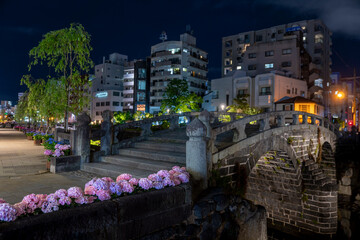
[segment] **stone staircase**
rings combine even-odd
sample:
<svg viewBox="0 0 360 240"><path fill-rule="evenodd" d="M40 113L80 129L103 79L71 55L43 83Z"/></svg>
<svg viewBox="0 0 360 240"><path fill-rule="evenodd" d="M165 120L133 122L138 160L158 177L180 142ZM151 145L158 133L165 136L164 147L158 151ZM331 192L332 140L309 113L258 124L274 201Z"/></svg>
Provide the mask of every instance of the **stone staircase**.
<svg viewBox="0 0 360 240"><path fill-rule="evenodd" d="M96 163L86 163L83 167L82 171L93 173L102 176L107 176L115 178L122 173L131 173L135 178L147 177L149 174L154 173L162 169L170 170L174 165L185 166L186 160L186 144L187 138L184 127L173 131L168 131L163 133L159 133L147 138L145 141L135 143L133 147L129 148L119 149L119 155L101 156L101 161Z"/></svg>

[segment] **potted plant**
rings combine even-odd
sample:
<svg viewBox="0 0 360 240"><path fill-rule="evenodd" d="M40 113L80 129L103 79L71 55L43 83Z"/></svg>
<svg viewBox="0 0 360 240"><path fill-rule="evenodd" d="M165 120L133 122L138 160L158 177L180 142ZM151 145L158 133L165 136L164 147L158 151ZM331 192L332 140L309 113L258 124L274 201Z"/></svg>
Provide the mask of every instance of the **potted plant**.
<svg viewBox="0 0 360 240"><path fill-rule="evenodd" d="M51 134L42 134L42 140L41 138L42 142L43 143L44 143L49 139L53 137L53 135Z"/></svg>
<svg viewBox="0 0 360 240"><path fill-rule="evenodd" d="M41 133L36 133L33 135L34 143L34 144L40 146L41 145L42 135Z"/></svg>
<svg viewBox="0 0 360 240"><path fill-rule="evenodd" d="M57 161L61 161L63 157L70 156L71 154L71 146L69 145L63 144L62 142L58 142L53 139L54 138L49 138L49 139L45 141L46 142L42 144L46 150L44 151L44 155L48 156L47 167L48 170L50 170L51 162L53 162L56 164Z"/></svg>
<svg viewBox="0 0 360 240"><path fill-rule="evenodd" d="M33 140L33 138L34 132L30 131L28 132L26 132L27 139L29 140Z"/></svg>

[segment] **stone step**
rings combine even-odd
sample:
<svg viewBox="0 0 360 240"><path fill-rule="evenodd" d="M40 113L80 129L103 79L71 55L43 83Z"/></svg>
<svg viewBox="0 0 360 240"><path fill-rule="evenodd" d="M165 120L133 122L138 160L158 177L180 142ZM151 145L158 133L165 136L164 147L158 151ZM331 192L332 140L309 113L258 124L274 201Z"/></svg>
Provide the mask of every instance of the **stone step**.
<svg viewBox="0 0 360 240"><path fill-rule="evenodd" d="M182 153L186 153L186 144L180 143L161 143L153 141L142 141L144 142L139 142L135 143L135 148L147 149L156 150L169 151Z"/></svg>
<svg viewBox="0 0 360 240"><path fill-rule="evenodd" d="M101 176L114 178L113 179L115 180L117 176L123 173L128 173L132 175L133 175L133 177L139 178L146 177L151 174L154 173L153 171L130 168L117 165L108 163L85 163L82 168L83 171L96 174Z"/></svg>
<svg viewBox="0 0 360 240"><path fill-rule="evenodd" d="M127 148L125 149L119 149L118 153L119 155L135 157L151 159L152 160L157 160L167 162L177 163L181 164L185 164L186 160L186 153L181 153L165 151L161 151L148 149Z"/></svg>
<svg viewBox="0 0 360 240"><path fill-rule="evenodd" d="M314 176L322 174L324 172L320 169L316 169L312 171L312 175Z"/></svg>
<svg viewBox="0 0 360 240"><path fill-rule="evenodd" d="M328 177L324 174L320 174L318 175L313 176L314 180L318 181L324 179Z"/></svg>
<svg viewBox="0 0 360 240"><path fill-rule="evenodd" d="M159 143L175 143L186 144L187 139L183 139L171 138L161 137L153 136L151 137L147 137L147 140L153 141Z"/></svg>
<svg viewBox="0 0 360 240"><path fill-rule="evenodd" d="M163 169L166 170L170 170L174 165L174 163L165 162L147 159L145 158L136 158L127 156L119 155L110 155L112 156L108 156L102 157L102 162L108 163L125 167L130 168L134 168L138 169L149 170L155 172L156 172ZM185 164L181 165L179 166L184 166Z"/></svg>

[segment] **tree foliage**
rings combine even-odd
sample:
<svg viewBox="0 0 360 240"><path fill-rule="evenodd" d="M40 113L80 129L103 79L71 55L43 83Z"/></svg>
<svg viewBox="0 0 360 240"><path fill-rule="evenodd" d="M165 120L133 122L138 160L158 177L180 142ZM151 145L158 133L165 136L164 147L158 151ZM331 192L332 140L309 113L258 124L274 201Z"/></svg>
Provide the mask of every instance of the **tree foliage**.
<svg viewBox="0 0 360 240"><path fill-rule="evenodd" d="M250 106L247 100L247 98L250 96L246 94L244 95L239 95L233 100L233 104L229 106L228 105L227 111L230 112L242 113L250 115L254 115L260 113L261 111L260 109L251 107Z"/></svg>
<svg viewBox="0 0 360 240"><path fill-rule="evenodd" d="M54 77L61 81L64 87L65 95L65 112L64 110L65 126L67 130L68 124L68 116L69 112L77 114L83 110L90 100L90 96L88 93L89 82L87 73L93 65L90 55L92 48L90 45L90 36L81 24L71 24L69 28L66 28L49 32L45 34L37 46L32 49L29 54L31 59L29 66L29 70L31 70L33 66L40 64L46 64L49 68L54 70L56 76Z"/></svg>
<svg viewBox="0 0 360 240"><path fill-rule="evenodd" d="M200 110L200 105L202 102L202 98L198 96L194 93L190 93L188 89L188 84L186 80L180 79L172 79L169 83L164 94L164 98L161 104L161 112L166 113L168 109L170 113L174 113L185 112L196 111Z"/></svg>

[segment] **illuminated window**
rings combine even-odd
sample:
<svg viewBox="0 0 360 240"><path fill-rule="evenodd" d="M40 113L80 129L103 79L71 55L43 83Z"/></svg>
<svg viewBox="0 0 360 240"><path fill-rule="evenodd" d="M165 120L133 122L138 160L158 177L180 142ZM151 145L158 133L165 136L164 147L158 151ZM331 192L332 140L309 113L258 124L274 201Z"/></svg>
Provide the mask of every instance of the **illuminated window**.
<svg viewBox="0 0 360 240"><path fill-rule="evenodd" d="M243 68L241 66L237 66L237 70L241 70Z"/></svg>
<svg viewBox="0 0 360 240"><path fill-rule="evenodd" d="M232 65L232 60L230 59L225 59L225 66Z"/></svg>
<svg viewBox="0 0 360 240"><path fill-rule="evenodd" d="M315 43L323 43L323 34L316 34L315 37Z"/></svg>
<svg viewBox="0 0 360 240"><path fill-rule="evenodd" d="M138 82L138 90L145 90L146 88L146 82L143 80L139 81Z"/></svg>
<svg viewBox="0 0 360 240"><path fill-rule="evenodd" d="M145 79L146 79L146 69L144 68L139 68L138 71L138 78Z"/></svg>
<svg viewBox="0 0 360 240"><path fill-rule="evenodd" d="M268 63L270 64L265 64L265 69L269 69L273 68L273 63Z"/></svg>
<svg viewBox="0 0 360 240"><path fill-rule="evenodd" d="M183 68L183 71L186 72L187 70L187 68Z"/></svg>

